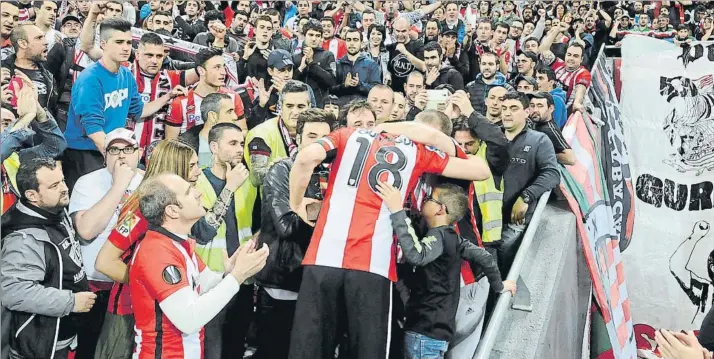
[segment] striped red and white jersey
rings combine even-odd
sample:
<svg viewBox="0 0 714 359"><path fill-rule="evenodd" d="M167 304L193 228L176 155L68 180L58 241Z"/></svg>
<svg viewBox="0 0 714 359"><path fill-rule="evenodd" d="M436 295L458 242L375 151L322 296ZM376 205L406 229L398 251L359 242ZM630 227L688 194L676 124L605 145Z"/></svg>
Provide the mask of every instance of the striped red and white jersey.
<svg viewBox="0 0 714 359"><path fill-rule="evenodd" d="M322 45L323 50L332 52L335 57L335 60L338 60L347 55L347 50L345 41L338 38L332 38L331 40L327 40L323 41L323 47Z"/></svg>
<svg viewBox="0 0 714 359"><path fill-rule="evenodd" d="M422 174L427 173L441 174L448 163L448 156L437 149L416 143L405 137L361 129L343 128L318 141L328 153L328 158L333 159L327 189L311 241L304 258L303 265L316 265L370 272L396 281L396 243L390 218L390 212L376 192L378 180L390 183L400 190L403 201L411 191Z"/></svg>
<svg viewBox="0 0 714 359"><path fill-rule="evenodd" d="M192 334L185 334L175 327L161 309L159 304L168 297L189 285L196 293L200 293L199 275L206 267L194 252L195 242L191 239L177 240L159 231L150 230L136 248L129 271L131 299L135 321L135 340L136 344L133 359L185 358L198 359L203 358L204 329Z"/></svg>
<svg viewBox="0 0 714 359"><path fill-rule="evenodd" d="M556 58L551 67L555 73L556 79L562 83L563 87L567 94L567 107L571 106L574 100L575 94L574 88L579 84L583 85L587 88L589 88L591 81L591 73L583 66L574 71L567 70L565 62L561 58Z"/></svg>
<svg viewBox="0 0 714 359"><path fill-rule="evenodd" d="M121 257L122 261L128 265L132 258L139 241L147 233L149 225L137 207L134 213L126 216L121 223L117 224L108 237L108 241L117 248L124 251ZM122 315L133 314L129 284L126 283L114 282L111 290L107 311L117 315Z"/></svg>
<svg viewBox="0 0 714 359"><path fill-rule="evenodd" d="M189 90L186 96L181 96L174 99L171 104L168 117L166 119L165 124L169 126L180 127L180 135L195 126L205 123L201 116L200 107L203 97L195 93L195 90ZM240 95L226 88L222 88L217 92L227 94L233 99L235 107L235 111L239 119L244 117L244 107Z"/></svg>
<svg viewBox="0 0 714 359"><path fill-rule="evenodd" d="M185 86L185 72L173 70L162 70L153 77L145 76L140 70L137 61L132 68L132 72L136 78L138 91L144 104L145 105L170 92L175 87L180 85ZM168 112L169 106L167 105L149 118L137 123L128 123L126 127L133 130L141 148L146 152L147 147L153 143L165 139L164 122Z"/></svg>

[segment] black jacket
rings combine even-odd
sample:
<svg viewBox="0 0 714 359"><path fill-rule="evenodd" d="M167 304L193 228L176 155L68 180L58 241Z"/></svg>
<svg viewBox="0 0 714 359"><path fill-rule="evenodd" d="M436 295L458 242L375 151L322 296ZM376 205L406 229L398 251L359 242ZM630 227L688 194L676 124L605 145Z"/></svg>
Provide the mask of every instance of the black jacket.
<svg viewBox="0 0 714 359"><path fill-rule="evenodd" d="M312 235L313 228L307 224L290 208L289 191L289 176L294 160L290 158L285 158L273 165L265 176L261 209L263 219L258 244L267 244L270 252L266 265L256 276L258 283L266 287L283 289L298 292L300 287L302 276L302 261ZM319 177L314 175L310 182L305 197L316 198L321 198L319 186Z"/></svg>
<svg viewBox="0 0 714 359"><path fill-rule="evenodd" d="M449 85L456 91L460 90L464 90L464 81L461 73L451 66L447 66L440 69L439 76L431 85L427 85L427 89L433 89L437 87L442 84Z"/></svg>
<svg viewBox="0 0 714 359"><path fill-rule="evenodd" d="M299 68L303 57L303 53L293 55L293 62L295 65L293 79L302 81L311 86L314 92L317 108L323 108L325 99L329 94L329 89L337 84L336 77L336 64L334 56L331 51L326 51L321 48L315 48L312 62L305 68L304 72L300 72Z"/></svg>
<svg viewBox="0 0 714 359"><path fill-rule="evenodd" d="M46 86L48 90L47 102L40 105L49 110L54 116L57 103L59 96L58 87L54 77L51 72L46 69L43 64L39 63L35 63L41 71ZM2 67L7 68L13 77L15 76L15 66L16 54L9 55L4 62L2 60Z"/></svg>
<svg viewBox="0 0 714 359"><path fill-rule="evenodd" d="M512 207L519 196L528 196L531 200L526 215L526 223L528 223L535 209L538 200L545 191L554 189L560 182L560 173L553 145L549 138L544 134L530 129L526 126L510 143L509 152L510 162L504 174L503 213L503 222L504 226L510 222Z"/></svg>
<svg viewBox="0 0 714 359"><path fill-rule="evenodd" d="M508 166L509 162L509 152L508 154L509 143L500 126L489 122L487 118L475 111L474 111L468 120L470 130L473 136L487 144L486 159L492 174L495 178L497 184L500 183L500 179Z"/></svg>

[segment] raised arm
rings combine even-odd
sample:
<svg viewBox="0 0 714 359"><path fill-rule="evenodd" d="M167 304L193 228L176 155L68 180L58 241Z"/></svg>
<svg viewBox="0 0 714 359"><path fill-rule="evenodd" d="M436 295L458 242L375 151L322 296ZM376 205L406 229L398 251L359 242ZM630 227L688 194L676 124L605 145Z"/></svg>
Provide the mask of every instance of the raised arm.
<svg viewBox="0 0 714 359"><path fill-rule="evenodd" d="M447 136L441 132L425 124L414 122L396 122L392 123L384 123L379 125L375 128L375 132L386 132L405 136L414 141L417 142L434 147L451 156L455 156L456 153L453 141Z"/></svg>

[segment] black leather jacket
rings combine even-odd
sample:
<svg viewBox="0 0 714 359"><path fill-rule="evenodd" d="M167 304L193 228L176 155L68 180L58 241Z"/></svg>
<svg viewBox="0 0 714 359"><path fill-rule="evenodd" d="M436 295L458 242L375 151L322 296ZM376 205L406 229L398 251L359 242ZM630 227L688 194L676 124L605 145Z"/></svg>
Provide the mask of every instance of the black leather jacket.
<svg viewBox="0 0 714 359"><path fill-rule="evenodd" d="M313 232L313 228L304 222L296 213L291 210L289 200L289 175L295 159L285 158L272 166L266 175L263 186L263 194L261 207L262 223L260 234L258 240L259 247L264 243L268 245L270 252L266 265L256 276L258 283L265 287L289 290L297 292L300 286L302 277L302 261ZM312 176L306 192L306 197L321 199L318 174Z"/></svg>

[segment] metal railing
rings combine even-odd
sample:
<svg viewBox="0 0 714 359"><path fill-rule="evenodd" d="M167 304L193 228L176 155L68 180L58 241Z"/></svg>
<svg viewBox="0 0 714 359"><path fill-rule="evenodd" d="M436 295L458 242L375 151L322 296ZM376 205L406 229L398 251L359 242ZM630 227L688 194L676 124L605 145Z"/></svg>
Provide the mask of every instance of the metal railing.
<svg viewBox="0 0 714 359"><path fill-rule="evenodd" d="M515 257L507 278L508 280L517 281L518 285L516 297L523 300L514 302L513 309L527 311L531 312L530 298L530 294L527 287L520 277L521 270L529 251L535 235L541 221L543 212L552 191L548 191L539 198L537 205L530 222L524 234L522 242ZM500 294L484 335L481 339L473 359L488 359L492 350L496 343L500 329L505 319L508 308L511 303L512 296L510 292L506 292Z"/></svg>

